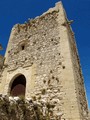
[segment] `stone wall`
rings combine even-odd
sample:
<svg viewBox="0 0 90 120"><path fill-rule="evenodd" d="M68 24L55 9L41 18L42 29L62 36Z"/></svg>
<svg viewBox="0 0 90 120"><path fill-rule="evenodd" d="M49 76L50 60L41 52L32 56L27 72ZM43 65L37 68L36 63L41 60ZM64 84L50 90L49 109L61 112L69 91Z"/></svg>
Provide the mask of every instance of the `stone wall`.
<svg viewBox="0 0 90 120"><path fill-rule="evenodd" d="M13 38L10 42L11 46L12 47L10 51L8 51L8 71L13 71L19 68L20 66L24 68L28 66L30 67L34 65L32 64L36 64L35 83L34 87L35 86L33 91L30 92L31 96L36 96L39 100L40 96L42 98L44 97L46 100L48 96L48 101L52 100L55 104L58 103L56 109L60 109L60 104L61 104L60 102L62 98L59 94L61 86L59 77L60 75L61 70L65 68L62 64L62 57L59 49L57 48L60 47L60 39L58 31L58 24L56 20L58 15L58 11L54 11L51 13L47 13L47 14L33 20L27 22L29 23L22 25L17 25L15 26L15 30ZM22 49L22 45L23 46L25 47L23 51ZM55 96L58 95L58 96L55 100ZM57 108L58 107L59 105L59 108Z"/></svg>
<svg viewBox="0 0 90 120"><path fill-rule="evenodd" d="M53 110L54 117L55 116L60 114L62 116L62 120L87 120L87 103L86 101L84 89L83 82L81 75L79 63L78 61L76 48L72 34L70 30L67 26L69 25L69 22L66 17L63 7L61 3L57 3L55 7L50 9L45 13L39 17L34 18L36 19L29 20L24 24L18 24L13 27L7 48L4 65L5 67L2 74L2 80L0 88L0 92L10 95L10 90L13 82L15 78L21 74L25 76L26 80L26 93L25 97L31 97L36 100L42 101L43 100L54 105ZM81 94L81 90L83 91ZM85 103L85 105L81 104ZM83 101L80 100L83 99Z"/></svg>
<svg viewBox="0 0 90 120"><path fill-rule="evenodd" d="M3 66L4 68L3 64L4 66L4 58L1 54L0 56L0 81L1 83L2 76Z"/></svg>
<svg viewBox="0 0 90 120"><path fill-rule="evenodd" d="M78 101L78 105L80 110L80 113L82 113L81 116L82 120L84 117L84 120L86 120L88 115L88 111L87 100L85 98L86 95L84 87L84 82L82 73L81 68L80 62L76 46L74 34L71 28L69 27L71 26L67 26L69 33L68 31L69 36L68 34L70 41L71 52L72 58L73 68L75 80L76 90L75 90L77 94Z"/></svg>
<svg viewBox="0 0 90 120"><path fill-rule="evenodd" d="M90 120L90 109L89 112L89 116L88 120Z"/></svg>
<svg viewBox="0 0 90 120"><path fill-rule="evenodd" d="M25 23L24 25L16 25L15 28L16 32L15 32L12 40L11 41L11 45L12 47L10 51L8 51L8 70L11 70L16 69L20 66L24 67L29 66L33 66L31 65L35 63L39 66L38 67L44 66L44 61L50 63L51 65L52 61L48 61L54 59L54 58L56 54L54 53L56 52L57 54L57 47L59 43L58 30L56 19L57 17L57 12L54 11L52 14L49 13L46 15L31 21L28 21L30 22L30 26L28 22L27 24L28 24L26 27ZM22 50L22 46L23 47L25 46L24 50ZM51 52L52 53L52 50L55 51L55 52L54 51L52 56ZM41 71L40 72L38 68L38 73L37 73L38 75ZM18 29L20 29L19 33L17 33ZM58 57L60 56L59 54ZM25 28L27 27L27 29Z"/></svg>

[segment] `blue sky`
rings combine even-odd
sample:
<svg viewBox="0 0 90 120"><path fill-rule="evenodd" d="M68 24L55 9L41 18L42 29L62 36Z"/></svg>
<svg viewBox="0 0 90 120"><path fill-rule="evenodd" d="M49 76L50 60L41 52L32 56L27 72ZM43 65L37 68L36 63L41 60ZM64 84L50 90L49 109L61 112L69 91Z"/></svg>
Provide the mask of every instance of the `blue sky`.
<svg viewBox="0 0 90 120"><path fill-rule="evenodd" d="M90 108L90 54L89 56L90 52L90 0L62 0L62 2L66 11L67 15L69 20L74 20L74 22L72 25L73 30L75 33L76 41L79 53L82 69L85 82L86 91L89 105ZM3 45L4 51L0 52L0 54L4 54L10 34L12 27L17 23L23 23L29 19L27 18L33 18L40 15L44 12L48 10L49 8L54 6L56 2L60 1L58 0L0 0L0 43Z"/></svg>

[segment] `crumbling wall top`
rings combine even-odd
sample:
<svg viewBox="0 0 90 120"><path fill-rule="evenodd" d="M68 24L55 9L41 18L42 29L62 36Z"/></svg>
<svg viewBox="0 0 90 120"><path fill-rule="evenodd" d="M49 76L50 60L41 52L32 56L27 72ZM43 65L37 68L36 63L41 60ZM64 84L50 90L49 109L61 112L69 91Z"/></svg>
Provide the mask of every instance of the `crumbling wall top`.
<svg viewBox="0 0 90 120"><path fill-rule="evenodd" d="M27 25L28 27L28 22L33 23L33 21L37 21L35 20L40 19L44 17L45 15L50 14L54 12L58 12L59 11L64 12L64 10L63 5L61 1L57 2L55 5L55 7L53 7L48 10L41 15L36 17L32 19L29 18L24 24L19 24L19 23L13 26L12 31L17 31L18 30L19 31L18 27L19 29L19 27L22 28L26 28Z"/></svg>

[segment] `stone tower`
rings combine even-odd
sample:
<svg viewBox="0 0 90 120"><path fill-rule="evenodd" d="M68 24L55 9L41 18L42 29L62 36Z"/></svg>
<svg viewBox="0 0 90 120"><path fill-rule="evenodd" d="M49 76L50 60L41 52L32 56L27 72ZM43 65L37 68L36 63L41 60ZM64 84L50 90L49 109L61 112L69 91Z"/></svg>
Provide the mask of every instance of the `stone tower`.
<svg viewBox="0 0 90 120"><path fill-rule="evenodd" d="M8 44L6 52L5 57L4 65L3 65L1 78L0 91L3 94L14 96L24 95L26 97L32 97L41 100L39 99L44 100L52 103L56 106L52 109L55 115L61 113L62 113L62 120L87 120L88 109L87 104L84 86L84 83L81 70L78 54L75 42L74 34L70 26L70 25L72 21L68 21L63 6L61 2L58 3L56 3L55 7L50 9L39 17L37 17L34 19L28 20L28 22L24 24L18 24L13 27Z"/></svg>

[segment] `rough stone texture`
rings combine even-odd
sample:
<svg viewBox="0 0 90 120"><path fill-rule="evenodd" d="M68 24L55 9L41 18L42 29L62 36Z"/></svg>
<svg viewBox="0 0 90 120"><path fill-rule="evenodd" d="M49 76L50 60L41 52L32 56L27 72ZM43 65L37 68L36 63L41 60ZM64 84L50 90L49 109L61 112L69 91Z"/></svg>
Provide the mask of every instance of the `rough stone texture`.
<svg viewBox="0 0 90 120"><path fill-rule="evenodd" d="M88 113L88 108L86 99L84 99L86 95L84 89L84 81L83 80L81 68L79 58L76 47L74 40L74 36L71 36L70 33L71 32L73 31L69 31L68 35L69 34L70 43L72 52L71 51L72 56L72 60L74 72L74 76L76 81L75 80L76 86L76 90L77 96L79 99L78 98L79 108L82 114L83 111L83 114L81 118L83 119L84 118L85 119Z"/></svg>
<svg viewBox="0 0 90 120"><path fill-rule="evenodd" d="M0 57L0 83L2 79L2 74L4 62L4 58L1 54Z"/></svg>
<svg viewBox="0 0 90 120"><path fill-rule="evenodd" d="M89 112L89 119L87 120L90 120L90 109Z"/></svg>
<svg viewBox="0 0 90 120"><path fill-rule="evenodd" d="M62 113L62 117L61 120L88 120L88 111L86 98L85 94L84 85L83 79L78 56L74 39L74 35L70 27L70 25L72 21L68 21L67 19L61 2L57 3L55 7L50 9L45 13L39 17L34 18L36 19L28 20L28 22L24 24L18 24L13 27L7 48L5 56L5 60L4 65L2 76L2 81L0 87L0 91L1 93L10 95L11 87L14 80L20 75L24 75L26 79L26 92L25 97L31 97L35 99L42 100L44 100L51 103L55 105L53 109L53 113L54 115L59 114L58 112Z"/></svg>

